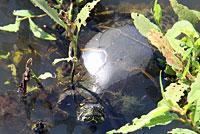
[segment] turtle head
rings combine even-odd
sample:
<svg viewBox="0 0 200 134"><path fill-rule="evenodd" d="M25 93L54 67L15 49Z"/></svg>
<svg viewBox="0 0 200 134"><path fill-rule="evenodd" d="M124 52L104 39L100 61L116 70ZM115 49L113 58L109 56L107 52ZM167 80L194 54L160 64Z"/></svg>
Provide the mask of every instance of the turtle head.
<svg viewBox="0 0 200 134"><path fill-rule="evenodd" d="M105 117L104 107L99 103L95 103L91 101L85 101L87 102L82 102L79 107L77 111L77 118L80 122L81 121L88 123L100 123L104 121Z"/></svg>

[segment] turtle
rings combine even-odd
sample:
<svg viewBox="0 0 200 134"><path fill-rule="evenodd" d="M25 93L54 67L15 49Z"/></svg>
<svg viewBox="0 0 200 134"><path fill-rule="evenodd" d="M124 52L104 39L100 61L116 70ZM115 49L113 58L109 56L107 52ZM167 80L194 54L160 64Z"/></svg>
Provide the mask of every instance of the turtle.
<svg viewBox="0 0 200 134"><path fill-rule="evenodd" d="M78 107L76 111L77 120L82 121L88 123L99 123L103 122L108 115L106 113L115 113L121 115L134 116L138 116L145 113L144 111L148 111L153 109L153 107L156 107L156 103L160 98L157 82L152 78L156 77L158 79L159 70L160 70L154 58L154 53L155 49L150 45L146 38L142 36L136 28L132 25L128 25L120 27L108 29L98 33L92 37L90 41L86 44L84 49L82 49L82 55L83 67L87 70L84 76L88 79L77 83L75 90L68 90L61 94L59 99L58 104L62 104L63 100L70 97L68 96L73 96L76 103L77 101ZM78 102L77 100L82 100ZM65 103L66 106L66 100Z"/></svg>

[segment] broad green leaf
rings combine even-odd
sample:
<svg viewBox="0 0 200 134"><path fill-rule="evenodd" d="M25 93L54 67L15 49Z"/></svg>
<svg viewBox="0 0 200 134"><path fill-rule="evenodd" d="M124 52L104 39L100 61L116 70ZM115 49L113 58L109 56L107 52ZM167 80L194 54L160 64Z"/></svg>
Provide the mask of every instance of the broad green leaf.
<svg viewBox="0 0 200 134"><path fill-rule="evenodd" d="M165 93L164 93L167 100L169 99L176 102L180 102L178 101L180 100L183 95L184 97L184 91L186 91L189 86L183 83L172 83L164 90L166 90Z"/></svg>
<svg viewBox="0 0 200 134"><path fill-rule="evenodd" d="M187 100L190 104L191 103L195 101L200 98L200 72L199 74L198 72L197 77L194 82L193 82L191 86L191 90L188 94L188 96Z"/></svg>
<svg viewBox="0 0 200 134"><path fill-rule="evenodd" d="M154 5L153 11L154 11L153 15L154 19L159 26L161 19L162 15L162 11L160 5L158 4L157 3L158 0L155 0Z"/></svg>
<svg viewBox="0 0 200 134"><path fill-rule="evenodd" d="M174 128L176 129L172 129L172 131L168 131L168 133L175 134L197 134L197 133L191 130L182 128Z"/></svg>
<svg viewBox="0 0 200 134"><path fill-rule="evenodd" d="M13 15L17 16L28 17L35 16L28 11L30 10L14 10L13 13Z"/></svg>
<svg viewBox="0 0 200 134"><path fill-rule="evenodd" d="M15 76L17 75L17 71L15 65L14 64L11 64L7 66L11 69L12 73L12 75Z"/></svg>
<svg viewBox="0 0 200 134"><path fill-rule="evenodd" d="M194 12L192 10L188 9L189 8L180 4L175 0L169 0L172 7L174 11L178 16L178 19L181 20L187 20L189 21L194 25L198 23L198 18Z"/></svg>
<svg viewBox="0 0 200 134"><path fill-rule="evenodd" d="M56 40L56 38L47 33L37 26L31 19L32 18L29 18L30 28L34 35L34 36L42 39L51 40Z"/></svg>
<svg viewBox="0 0 200 134"><path fill-rule="evenodd" d="M197 121L199 121L200 119L200 98L198 99L197 99L191 107L190 109L191 111L191 118L194 125L196 125Z"/></svg>
<svg viewBox="0 0 200 134"><path fill-rule="evenodd" d="M181 42L181 40L176 39L181 33L188 34L188 31L194 32L194 37L199 37L198 33L196 31L191 23L185 20L181 20L183 21L179 21L173 25L173 27L167 31L166 35L165 35L169 41L175 51L179 53L183 56L185 53L184 48L180 46Z"/></svg>
<svg viewBox="0 0 200 134"><path fill-rule="evenodd" d="M197 17L199 21L200 19L200 12L195 10L191 10Z"/></svg>
<svg viewBox="0 0 200 134"><path fill-rule="evenodd" d="M71 58L61 58L57 59L54 59L53 63L52 64L54 65L58 63L59 62L63 61L67 61L67 62L71 61Z"/></svg>
<svg viewBox="0 0 200 134"><path fill-rule="evenodd" d="M0 30L11 32L17 32L19 30L20 22L21 22L20 19L16 18L15 23L16 24L11 24L4 26L0 26Z"/></svg>
<svg viewBox="0 0 200 134"><path fill-rule="evenodd" d="M142 35L146 37L147 35L150 31L151 30L153 30L160 31L159 27L153 23L151 22L150 21L150 20L143 15L142 14L138 14L133 12L131 14L132 19L134 19L133 22L135 26L139 31Z"/></svg>
<svg viewBox="0 0 200 134"><path fill-rule="evenodd" d="M10 56L10 52L8 52L8 53L2 50L0 50L0 59L3 58L1 59L6 59Z"/></svg>
<svg viewBox="0 0 200 134"><path fill-rule="evenodd" d="M151 119L150 122L145 125L146 128L147 126L150 130L150 128L155 126L158 125L166 125L170 123L174 120L178 120L179 118L177 114L168 112L166 112L160 115L161 116L156 116L156 117Z"/></svg>
<svg viewBox="0 0 200 134"><path fill-rule="evenodd" d="M156 124L153 124L153 121L151 124L151 120L152 120L155 122L156 121L152 119L154 119L158 118L159 116L161 117L163 115L162 119L166 114L169 118L169 115L165 113L171 110L168 106L162 106L164 107L159 107L153 110L146 115L141 116L141 118L139 119L137 118L133 119L133 124L126 124L126 125L121 127L120 129L116 130L112 130L106 133L109 133L107 134L120 133L126 133L135 131L142 128L143 127L148 126L150 127L156 125ZM170 118L169 120L164 120L167 122L160 121L159 123L159 119L157 123L158 124L168 124L170 122ZM174 119L174 117L171 118Z"/></svg>
<svg viewBox="0 0 200 134"><path fill-rule="evenodd" d="M52 74L49 72L45 72L45 73L40 75L38 78L41 79L54 78Z"/></svg>
<svg viewBox="0 0 200 134"><path fill-rule="evenodd" d="M77 27L77 31L79 32L82 25L85 26L86 26L86 20L89 16L90 12L99 1L100 3L100 0L93 0L95 1L86 4L81 10L79 14L78 14L76 19L75 20L75 24Z"/></svg>
<svg viewBox="0 0 200 134"><path fill-rule="evenodd" d="M61 26L67 29L67 25L59 18L58 12L54 9L53 9L49 6L48 5L46 1L44 0L31 0L31 1L34 5L38 7L51 17L53 20Z"/></svg>

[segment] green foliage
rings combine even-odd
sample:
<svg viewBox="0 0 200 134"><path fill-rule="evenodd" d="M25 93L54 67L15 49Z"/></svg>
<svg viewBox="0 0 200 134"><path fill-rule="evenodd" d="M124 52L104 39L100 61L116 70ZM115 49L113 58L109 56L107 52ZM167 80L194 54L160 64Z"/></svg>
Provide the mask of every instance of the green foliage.
<svg viewBox="0 0 200 134"><path fill-rule="evenodd" d="M38 7L42 10L57 23L61 26L67 29L67 25L59 18L59 16L58 12L54 9L53 9L49 6L48 5L46 1L44 0L31 0L32 3L37 7Z"/></svg>
<svg viewBox="0 0 200 134"><path fill-rule="evenodd" d="M160 31L159 27L151 22L149 22L151 21L144 16L145 15L134 13L135 12L131 13L131 16L133 20L133 22L136 27L143 36L146 36L148 32L151 32L149 31L153 29L159 31Z"/></svg>
<svg viewBox="0 0 200 134"><path fill-rule="evenodd" d="M147 115L143 115L140 119L137 118L133 119L133 124L127 124L119 129L110 131L107 133L126 133L130 132L135 131L144 127L152 127L156 125L165 125L169 123L174 120L179 120L191 127L192 130L187 129L179 128L174 129L167 133L178 134L195 134L200 133L200 67L199 63L200 49L200 41L199 34L193 26L199 21L200 12L193 10L191 10L184 6L180 4L175 0L169 0L173 9L178 16L180 20L174 24L172 28L168 30L166 34L162 32L162 30L159 25L162 16L162 12L161 8L159 4L157 4L157 0L155 0L153 11L154 19L158 26L155 25L142 15L135 13L130 14L134 20L134 24L141 34L145 36L151 43L153 45L162 53L166 60L166 66L165 73L173 75L176 74L175 82L170 84L169 86L164 89L162 85L161 75L160 78L161 93L163 98L158 104L157 108L151 111ZM157 115L158 110L164 111L158 114Z"/></svg>
<svg viewBox="0 0 200 134"><path fill-rule="evenodd" d="M17 11L13 11L13 15L17 16L16 19L15 24L11 24L4 26L0 27L0 30L11 32L15 32L19 31L20 23L22 21L26 19L29 19L30 28L34 35L34 36L42 39L51 40L56 40L56 38L47 33L37 26L31 19L32 18L37 17L41 17L45 16L43 15L36 16L32 14L27 10L15 10Z"/></svg>
<svg viewBox="0 0 200 134"><path fill-rule="evenodd" d="M0 30L11 32L17 32L19 30L20 22L21 22L20 19L16 18L15 23L16 24L11 24L4 26L0 26Z"/></svg>
<svg viewBox="0 0 200 134"><path fill-rule="evenodd" d="M178 19L181 20L187 20L193 24L193 25L197 24L199 20L197 16L197 14L198 14L196 10L195 12L193 11L188 9L188 7L184 6L181 4L180 4L175 0L169 0L172 7L174 11L178 16Z"/></svg>
<svg viewBox="0 0 200 134"><path fill-rule="evenodd" d="M49 72L45 72L45 73L40 75L38 78L41 79L54 78L54 76Z"/></svg>
<svg viewBox="0 0 200 134"><path fill-rule="evenodd" d="M175 134L197 134L197 133L188 129L178 128L174 129L173 130L168 132L168 133Z"/></svg>
<svg viewBox="0 0 200 134"><path fill-rule="evenodd" d="M32 18L29 18L29 22L31 31L33 32L34 36L42 39L51 40L56 40L56 38L47 33L37 26L31 19Z"/></svg>

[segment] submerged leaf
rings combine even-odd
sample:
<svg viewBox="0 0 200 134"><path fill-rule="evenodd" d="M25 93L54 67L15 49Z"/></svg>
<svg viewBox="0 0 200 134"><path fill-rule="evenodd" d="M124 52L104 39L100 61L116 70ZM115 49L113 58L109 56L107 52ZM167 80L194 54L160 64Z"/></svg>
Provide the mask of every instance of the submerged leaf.
<svg viewBox="0 0 200 134"><path fill-rule="evenodd" d="M79 14L78 14L76 19L75 20L75 24L77 27L78 32L79 32L82 25L85 26L86 26L86 20L89 16L90 12L99 1L100 3L100 0L93 0L95 1L86 4L81 10Z"/></svg>
<svg viewBox="0 0 200 134"><path fill-rule="evenodd" d="M34 4L36 4L34 5L38 7L46 13L49 15L47 16L49 16L57 23L61 26L65 28L67 28L67 26L59 17L58 12L54 9L53 9L49 6L48 5L46 1L44 0L32 0L30 1Z"/></svg>
<svg viewBox="0 0 200 134"><path fill-rule="evenodd" d="M14 65L18 65L21 60L23 56L23 53L20 51L15 51L12 56L13 56L13 62L16 64Z"/></svg>
<svg viewBox="0 0 200 134"><path fill-rule="evenodd" d="M197 77L194 82L193 82L191 86L191 90L188 94L188 96L187 100L190 104L196 100L200 98L200 72L199 74L198 72Z"/></svg>
<svg viewBox="0 0 200 134"><path fill-rule="evenodd" d="M67 62L71 61L71 58L61 58L57 59L54 59L53 63L52 64L54 65L58 63L59 62L63 61L67 61Z"/></svg>
<svg viewBox="0 0 200 134"><path fill-rule="evenodd" d="M45 73L40 75L38 78L41 79L54 78L52 74L49 72L45 72Z"/></svg>
<svg viewBox="0 0 200 134"><path fill-rule="evenodd" d="M28 17L30 17L34 15L30 13L29 10L14 10L13 13L13 15L17 16Z"/></svg>
<svg viewBox="0 0 200 134"><path fill-rule="evenodd" d="M171 111L169 110L171 109L167 106L161 106L163 107L159 107L153 110L146 115L141 116L141 118L139 119L137 118L133 119L133 124L127 124L119 129L117 130L112 130L106 133L109 133L107 134L120 133L126 133L135 131L142 128L143 127L149 127L147 126L151 127L154 126L158 124L159 125L165 125L169 123L177 117L173 115L172 116L169 114L165 112ZM160 120L160 118L164 119L165 117L166 116L169 118L165 120ZM156 120L157 119L159 120Z"/></svg>
<svg viewBox="0 0 200 134"><path fill-rule="evenodd" d="M180 83L172 83L164 90L166 90L165 93L164 93L167 100L170 99L173 101L178 102L180 101L178 100L180 100L183 95L184 97L184 91L188 89L189 87L189 86L183 83L178 84Z"/></svg>
<svg viewBox="0 0 200 134"><path fill-rule="evenodd" d="M132 19L134 19L133 21L135 26L139 31L142 35L146 37L147 35L150 31L151 30L153 30L160 31L159 27L153 23L143 15L142 14L138 14L133 12L131 14Z"/></svg>
<svg viewBox="0 0 200 134"><path fill-rule="evenodd" d="M181 20L187 20L189 21L194 25L198 23L198 19L197 15L191 10L187 8L189 7L183 6L183 5L178 3L177 0L169 0L172 7L174 11L178 16L178 19Z"/></svg>
<svg viewBox="0 0 200 134"><path fill-rule="evenodd" d="M4 26L0 26L0 30L11 32L17 32L19 29L20 24L21 20L17 18L16 17L15 24L11 24Z"/></svg>
<svg viewBox="0 0 200 134"><path fill-rule="evenodd" d="M163 34L157 31L150 31L148 34L147 38L151 41L151 44L158 48L158 49L163 55L166 59L168 65L170 65L175 72L178 73L183 71L184 66L182 62L176 55L176 50L175 52L168 40L164 35L163 37Z"/></svg>
<svg viewBox="0 0 200 134"><path fill-rule="evenodd" d="M42 39L51 40L56 40L56 38L47 33L37 26L31 19L32 18L29 18L30 28L34 35L34 36Z"/></svg>
<svg viewBox="0 0 200 134"><path fill-rule="evenodd" d="M17 75L17 71L15 65L14 64L11 64L7 66L11 69L12 73L12 75L15 76Z"/></svg>
<svg viewBox="0 0 200 134"><path fill-rule="evenodd" d="M8 53L2 50L0 50L0 58L6 59L10 56L10 52L8 52Z"/></svg>
<svg viewBox="0 0 200 134"><path fill-rule="evenodd" d="M174 128L176 129L172 129L172 131L168 131L168 133L175 134L197 134L197 133L191 130L182 128Z"/></svg>

